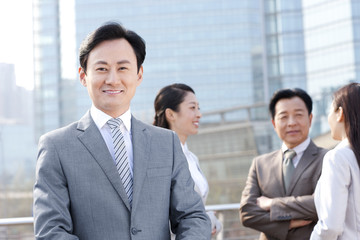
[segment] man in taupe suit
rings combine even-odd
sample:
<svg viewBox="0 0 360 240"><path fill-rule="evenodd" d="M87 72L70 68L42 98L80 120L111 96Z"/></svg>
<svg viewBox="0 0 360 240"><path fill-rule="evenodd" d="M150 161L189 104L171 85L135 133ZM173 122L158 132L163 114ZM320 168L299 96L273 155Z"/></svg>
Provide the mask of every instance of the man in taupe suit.
<svg viewBox="0 0 360 240"><path fill-rule="evenodd" d="M49 133L40 138L34 193L34 226L36 239L129 240L170 240L170 228L176 235L176 239L186 239L190 240L211 239L211 226L200 197L194 190L194 183L190 175L185 157L178 138L174 132L144 124L133 117L130 111L130 102L143 79L143 63L145 56L145 43L141 37L116 23L107 23L94 31L84 41L80 49L80 63L79 74L82 85L86 87L92 100L91 110L77 122Z"/></svg>
<svg viewBox="0 0 360 240"><path fill-rule="evenodd" d="M317 221L317 216L313 196L316 185L321 173L322 160L326 150L318 147L311 141L308 135L312 119L312 100L306 92L298 89L282 89L275 93L270 101L269 108L272 118L272 123L277 134L283 142L281 150L259 156L254 159L250 168L248 178L242 196L240 207L240 217L243 225L261 231L260 240L304 240L309 238L313 228Z"/></svg>

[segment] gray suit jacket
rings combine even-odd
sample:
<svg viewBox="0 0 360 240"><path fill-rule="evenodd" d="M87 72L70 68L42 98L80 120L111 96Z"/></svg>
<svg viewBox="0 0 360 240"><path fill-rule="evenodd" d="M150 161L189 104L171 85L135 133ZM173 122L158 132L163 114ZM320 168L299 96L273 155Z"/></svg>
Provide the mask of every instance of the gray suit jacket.
<svg viewBox="0 0 360 240"><path fill-rule="evenodd" d="M305 151L298 165L295 170L292 180L288 188L285 193L282 175L282 167L283 155L281 150L259 156L253 160L245 187L242 194L240 209L240 215L243 225L257 230L261 232L260 239L263 240L269 239L288 240L308 240L313 228L317 221L317 217L313 195L316 185L321 173L322 160L327 150L318 147L311 141L308 147ZM259 196L265 196L270 198L274 198L270 211L266 211L257 206L256 201ZM291 219L304 219L313 220L312 224L298 228L289 230L289 224Z"/></svg>
<svg viewBox="0 0 360 240"><path fill-rule="evenodd" d="M210 239L211 232L209 220L205 212L201 198L194 190L194 183L190 175L185 157L183 154L179 140L174 132L144 124L132 117L132 131L134 171L133 199L132 208L130 210L129 202L113 160L99 131L88 112L80 121L42 136L39 142L39 149L34 190L34 225L36 239L72 239L95 240L105 239L112 240L118 239L155 240L170 239L169 220L173 231L177 234L177 239Z"/></svg>

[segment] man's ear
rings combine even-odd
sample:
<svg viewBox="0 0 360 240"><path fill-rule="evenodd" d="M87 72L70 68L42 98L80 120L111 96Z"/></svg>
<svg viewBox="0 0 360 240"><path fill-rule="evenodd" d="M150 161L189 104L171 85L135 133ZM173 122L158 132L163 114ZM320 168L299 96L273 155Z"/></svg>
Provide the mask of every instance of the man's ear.
<svg viewBox="0 0 360 240"><path fill-rule="evenodd" d="M139 70L137 75L138 77L137 81L137 85L138 87L141 83L143 79L143 66L141 66Z"/></svg>
<svg viewBox="0 0 360 240"><path fill-rule="evenodd" d="M79 67L78 72L79 72L79 76L81 84L85 87L87 87L86 76L86 74L83 68L81 67Z"/></svg>
<svg viewBox="0 0 360 240"><path fill-rule="evenodd" d="M309 116L310 125L311 127L313 116L312 112Z"/></svg>
<svg viewBox="0 0 360 240"><path fill-rule="evenodd" d="M271 120L271 121L274 128L276 128L274 119Z"/></svg>

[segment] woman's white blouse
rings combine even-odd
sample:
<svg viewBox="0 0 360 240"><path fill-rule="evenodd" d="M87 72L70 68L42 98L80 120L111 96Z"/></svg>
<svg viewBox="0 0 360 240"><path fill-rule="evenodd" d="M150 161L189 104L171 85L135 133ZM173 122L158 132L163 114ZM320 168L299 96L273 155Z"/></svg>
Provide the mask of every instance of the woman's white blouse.
<svg viewBox="0 0 360 240"><path fill-rule="evenodd" d="M346 139L337 145L334 149L329 151L324 157L321 177L316 186L314 199L319 220L314 228L310 240L316 240L320 239L329 240L335 239L338 240L360 240L360 170L354 153L351 149L348 140Z"/></svg>
<svg viewBox="0 0 360 240"><path fill-rule="evenodd" d="M192 178L194 180L195 184L195 189L202 198L204 204L205 204L209 190L208 182L200 170L199 161L195 154L194 154L190 151L189 150L186 143L183 145L182 143L182 148L187 160Z"/></svg>

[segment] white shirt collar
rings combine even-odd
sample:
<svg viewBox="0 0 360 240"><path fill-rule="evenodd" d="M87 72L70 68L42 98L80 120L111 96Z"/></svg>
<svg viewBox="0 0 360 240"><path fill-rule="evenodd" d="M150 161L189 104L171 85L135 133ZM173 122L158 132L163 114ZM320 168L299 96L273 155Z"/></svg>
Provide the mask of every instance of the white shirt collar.
<svg viewBox="0 0 360 240"><path fill-rule="evenodd" d="M295 151L297 155L302 155L302 154L306 149L309 145L310 143L310 139L308 136L307 139L300 144L293 148L291 149ZM287 150L289 149L284 142L282 145L282 151L283 153Z"/></svg>
<svg viewBox="0 0 360 240"><path fill-rule="evenodd" d="M181 143L182 149L184 153L188 152L189 151L187 145L186 141L185 144Z"/></svg>
<svg viewBox="0 0 360 240"><path fill-rule="evenodd" d="M108 115L94 106L93 104L91 107L90 113L95 123L99 129L103 128L107 121L111 119L112 117ZM122 120L127 131L130 132L131 128L131 112L130 107L125 113L118 117L119 118Z"/></svg>
<svg viewBox="0 0 360 240"><path fill-rule="evenodd" d="M336 145L340 147L350 146L350 142L349 142L348 138L346 138L342 140Z"/></svg>

